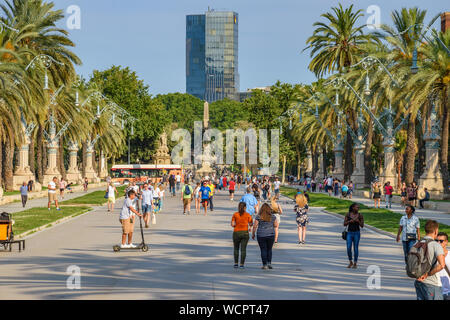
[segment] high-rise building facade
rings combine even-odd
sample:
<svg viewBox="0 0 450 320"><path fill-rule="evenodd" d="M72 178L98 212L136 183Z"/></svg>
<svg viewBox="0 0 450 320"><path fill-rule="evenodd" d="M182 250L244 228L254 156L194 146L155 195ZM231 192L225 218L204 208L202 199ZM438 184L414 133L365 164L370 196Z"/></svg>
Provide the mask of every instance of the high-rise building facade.
<svg viewBox="0 0 450 320"><path fill-rule="evenodd" d="M186 92L211 103L212 102L226 98L239 100L238 46L238 14L234 12L225 12L209 10L205 15L188 15L186 21Z"/></svg>

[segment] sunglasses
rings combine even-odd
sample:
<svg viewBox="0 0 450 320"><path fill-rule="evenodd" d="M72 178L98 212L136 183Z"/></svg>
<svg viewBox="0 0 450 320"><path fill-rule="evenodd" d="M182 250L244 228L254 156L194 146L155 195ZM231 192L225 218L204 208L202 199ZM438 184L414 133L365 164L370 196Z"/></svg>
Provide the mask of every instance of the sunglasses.
<svg viewBox="0 0 450 320"><path fill-rule="evenodd" d="M443 243L447 240L436 240L434 241L441 243Z"/></svg>

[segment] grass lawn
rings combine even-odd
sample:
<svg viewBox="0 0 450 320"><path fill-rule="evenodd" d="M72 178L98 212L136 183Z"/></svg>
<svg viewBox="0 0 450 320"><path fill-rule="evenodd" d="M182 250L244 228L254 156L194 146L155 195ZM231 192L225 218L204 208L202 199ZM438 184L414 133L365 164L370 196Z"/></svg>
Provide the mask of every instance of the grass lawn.
<svg viewBox="0 0 450 320"><path fill-rule="evenodd" d="M105 194L105 191L96 191L70 200L68 200L61 202L61 205L65 205L63 206L70 205L102 205L106 203L107 199L104 198ZM124 195L124 191L126 187L127 186L120 186L122 187L117 187L118 194L116 194L116 197L121 197Z"/></svg>
<svg viewBox="0 0 450 320"><path fill-rule="evenodd" d="M16 236L25 232L56 221L65 217L72 216L72 215L77 216L91 210L91 208L87 206L81 207L64 207L61 211L57 211L54 207L49 212L47 208L34 208L20 212L12 214L12 218L15 222L13 229Z"/></svg>
<svg viewBox="0 0 450 320"><path fill-rule="evenodd" d="M3 196L8 196L19 195L21 194L20 191L11 191L7 192L5 192L4 191Z"/></svg>
<svg viewBox="0 0 450 320"><path fill-rule="evenodd" d="M370 208L360 203L360 211L364 217L365 223L372 226L392 233L397 234L400 219L403 215L386 209L378 209ZM310 201L309 205L313 207L325 207L325 210L345 216L348 212L349 207L353 202L349 200L344 200L331 197L325 194L321 194L309 193ZM296 190L290 188L282 187L280 193L293 199L296 194ZM444 224L440 224L439 230L450 234L450 226ZM426 220L420 218L421 228L421 235L425 234L424 228Z"/></svg>

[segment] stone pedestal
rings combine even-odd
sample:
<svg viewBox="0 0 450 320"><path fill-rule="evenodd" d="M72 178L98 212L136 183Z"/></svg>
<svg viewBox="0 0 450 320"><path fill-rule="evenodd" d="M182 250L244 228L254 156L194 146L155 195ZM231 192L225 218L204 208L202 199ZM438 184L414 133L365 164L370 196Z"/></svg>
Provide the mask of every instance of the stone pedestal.
<svg viewBox="0 0 450 320"><path fill-rule="evenodd" d="M365 182L364 158L364 146L360 144L355 146L355 169L351 177L351 180L356 188L357 189L361 189L366 187Z"/></svg>
<svg viewBox="0 0 450 320"><path fill-rule="evenodd" d="M69 184L70 183L81 184L82 182L82 177L81 173L78 168L78 157L77 159L78 151L79 149L77 144L73 143L69 146L69 167L67 171L66 178Z"/></svg>
<svg viewBox="0 0 450 320"><path fill-rule="evenodd" d="M423 174L419 180L419 187L422 189L427 188L431 195L441 197L444 191L443 188L443 181L442 176L440 171L439 158L439 142L435 139L430 140L426 141L426 166L425 170Z"/></svg>
<svg viewBox="0 0 450 320"><path fill-rule="evenodd" d="M380 177L380 182L383 187L386 182L390 182L390 185L397 191L397 180L395 166L395 154L394 143L390 139L385 141L383 144L384 148L384 166L382 174Z"/></svg>
<svg viewBox="0 0 450 320"><path fill-rule="evenodd" d="M86 164L85 173L83 179L88 177L89 182L97 183L101 181L100 180L97 175L93 167L93 148L89 146L88 147L86 153Z"/></svg>
<svg viewBox="0 0 450 320"><path fill-rule="evenodd" d="M344 179L343 160L343 149L340 149L336 148L334 152L335 154L335 165L334 170L332 174L333 176L342 181Z"/></svg>
<svg viewBox="0 0 450 320"><path fill-rule="evenodd" d="M29 164L29 140L27 136L26 143L22 145L19 151L18 156L18 163L14 173L13 180L14 190L19 190L23 183L24 182L28 183L29 180L36 181L34 174L31 172Z"/></svg>
<svg viewBox="0 0 450 320"><path fill-rule="evenodd" d="M108 175L107 161L103 152L104 151L101 151L100 156L100 173L99 178L102 179L106 179Z"/></svg>
<svg viewBox="0 0 450 320"><path fill-rule="evenodd" d="M323 154L320 154L318 158L318 171L316 175L316 180L321 180L325 177L326 173L326 169L324 168L323 167Z"/></svg>
<svg viewBox="0 0 450 320"><path fill-rule="evenodd" d="M43 182L43 186L47 186L50 181L56 176L59 180L61 177L61 175L58 169L57 164L57 157L58 151L59 145L58 147L58 143L54 138L50 144L49 142L47 147L48 153L47 151L48 162L47 167L44 173Z"/></svg>

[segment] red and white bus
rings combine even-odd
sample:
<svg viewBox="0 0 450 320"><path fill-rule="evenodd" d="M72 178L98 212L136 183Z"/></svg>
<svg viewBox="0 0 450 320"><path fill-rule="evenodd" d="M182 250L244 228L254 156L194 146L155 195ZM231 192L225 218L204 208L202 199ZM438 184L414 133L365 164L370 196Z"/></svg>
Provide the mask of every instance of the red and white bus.
<svg viewBox="0 0 450 320"><path fill-rule="evenodd" d="M149 180L153 183L158 183L162 181L163 175L170 174L178 175L177 174L181 175L183 181L184 181L182 165L155 165L133 164L131 165L116 165L112 167L111 172L111 176L113 184L127 184L131 182L145 182Z"/></svg>

